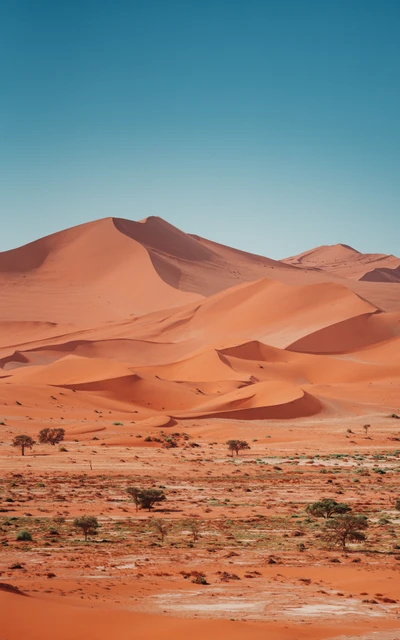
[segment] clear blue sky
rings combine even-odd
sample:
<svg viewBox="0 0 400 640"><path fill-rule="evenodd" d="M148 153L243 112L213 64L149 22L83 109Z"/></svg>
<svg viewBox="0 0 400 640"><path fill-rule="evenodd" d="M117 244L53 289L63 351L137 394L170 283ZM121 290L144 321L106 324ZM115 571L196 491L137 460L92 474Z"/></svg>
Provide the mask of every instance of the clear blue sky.
<svg viewBox="0 0 400 640"><path fill-rule="evenodd" d="M186 231L275 258L295 254L316 245L343 242L362 250L400 254L400 1L389 0L0 0L0 251L64 228L107 215L137 219L157 214Z"/></svg>

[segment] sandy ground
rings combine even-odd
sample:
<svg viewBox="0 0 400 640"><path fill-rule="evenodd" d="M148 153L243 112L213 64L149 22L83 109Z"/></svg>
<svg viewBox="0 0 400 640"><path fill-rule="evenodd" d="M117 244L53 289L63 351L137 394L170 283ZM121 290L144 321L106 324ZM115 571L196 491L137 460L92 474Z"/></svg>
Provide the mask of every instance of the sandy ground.
<svg viewBox="0 0 400 640"><path fill-rule="evenodd" d="M396 280L397 261L393 256L364 256L343 245L320 248L282 263L234 250L181 232L158 218L137 222L109 219L75 228L0 255L0 287L3 302L0 319L0 640L95 639L121 638L210 637L291 639L354 638L396 640L400 637L400 514L398 510L400 457L400 285ZM367 541L349 544L346 551L326 545L323 519L309 515L307 505L324 497L333 498L368 518ZM149 511L137 510L126 491L127 487L162 488L167 499ZM86 542L72 522L80 515L95 515L101 527ZM66 440L55 446L37 443L40 429L63 427ZM225 442L233 438L246 440L251 448L231 457ZM15 436L29 435L37 442L24 453L11 446ZM29 531L32 541L16 540L22 530ZM161 521L167 530L163 541L156 524ZM197 522L198 538L192 536L192 521Z"/></svg>

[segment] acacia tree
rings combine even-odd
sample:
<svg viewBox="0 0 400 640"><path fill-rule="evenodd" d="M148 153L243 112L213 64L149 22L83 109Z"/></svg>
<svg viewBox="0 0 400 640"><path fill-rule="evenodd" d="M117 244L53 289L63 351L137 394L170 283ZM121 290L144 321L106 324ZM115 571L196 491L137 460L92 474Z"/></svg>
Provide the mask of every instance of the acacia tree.
<svg viewBox="0 0 400 640"><path fill-rule="evenodd" d="M160 489L151 488L147 489L142 489L135 487L128 487L127 492L133 499L136 506L136 511L138 508L151 510L154 504L162 502L166 500L166 497L164 491Z"/></svg>
<svg viewBox="0 0 400 640"><path fill-rule="evenodd" d="M58 443L64 440L65 432L64 428L43 428L39 433L39 442L43 444L50 444L53 446Z"/></svg>
<svg viewBox="0 0 400 640"><path fill-rule="evenodd" d="M321 517L326 519L330 518L334 515L341 515L347 513L351 511L351 507L344 503L339 503L332 499L328 498L324 498L319 501L307 505L306 510L310 514L315 517Z"/></svg>
<svg viewBox="0 0 400 640"><path fill-rule="evenodd" d="M369 424L365 424L363 427L365 432L365 435L368 436L368 431L370 427L370 425Z"/></svg>
<svg viewBox="0 0 400 640"><path fill-rule="evenodd" d="M136 511L138 511L140 504L139 495L141 490L139 488L135 487L128 487L126 490L127 492L133 500L135 504L136 508Z"/></svg>
<svg viewBox="0 0 400 640"><path fill-rule="evenodd" d="M368 528L368 522L366 516L350 514L344 514L328 520L325 524L325 528L324 537L330 546L340 546L344 552L345 551L347 542L365 541L366 537L363 531Z"/></svg>
<svg viewBox="0 0 400 640"><path fill-rule="evenodd" d="M165 520L161 519L154 519L153 521L152 519L152 524L158 533L159 533L161 538L161 542L164 543L165 536L166 536L169 530L169 525Z"/></svg>
<svg viewBox="0 0 400 640"><path fill-rule="evenodd" d="M15 437L14 438L12 444L13 447L20 448L21 450L21 455L24 456L25 454L25 449L32 449L35 443L35 442L30 436L24 435L20 435Z"/></svg>
<svg viewBox="0 0 400 640"><path fill-rule="evenodd" d="M198 519L192 518L186 522L186 526L187 526L192 536L193 545L194 545L200 536L200 534L202 526L202 522Z"/></svg>
<svg viewBox="0 0 400 640"><path fill-rule="evenodd" d="M99 526L100 526L96 517L94 516L83 515L83 516L75 518L73 522L74 527L83 531L85 541L87 541L89 535L95 535Z"/></svg>
<svg viewBox="0 0 400 640"><path fill-rule="evenodd" d="M246 441L242 440L234 439L232 439L227 441L228 450L230 450L232 457L235 451L237 456L238 454L239 456L239 451L243 450L247 450L251 448L250 447L249 445Z"/></svg>

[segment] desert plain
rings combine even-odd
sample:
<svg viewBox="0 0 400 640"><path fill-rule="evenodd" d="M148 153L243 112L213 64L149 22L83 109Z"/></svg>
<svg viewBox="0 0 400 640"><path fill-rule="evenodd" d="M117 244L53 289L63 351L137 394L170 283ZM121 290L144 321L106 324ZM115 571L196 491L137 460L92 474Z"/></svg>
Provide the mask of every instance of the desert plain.
<svg viewBox="0 0 400 640"><path fill-rule="evenodd" d="M280 261L254 255L182 232L158 217L135 222L111 217L75 227L0 254L0 640L138 640L219 638L285 640L331 639L398 640L400 632L400 258L379 254L363 254L345 245L323 246ZM365 535L342 546L327 538L327 519L311 513L310 505L326 498L346 505L349 513L366 517ZM127 489L156 490L166 498L147 509L136 505ZM55 445L39 442L39 431L63 428L65 438ZM75 521L91 515L99 526L85 538ZM21 434L36 442L23 452L11 444ZM226 446L229 439L248 443L237 455Z"/></svg>

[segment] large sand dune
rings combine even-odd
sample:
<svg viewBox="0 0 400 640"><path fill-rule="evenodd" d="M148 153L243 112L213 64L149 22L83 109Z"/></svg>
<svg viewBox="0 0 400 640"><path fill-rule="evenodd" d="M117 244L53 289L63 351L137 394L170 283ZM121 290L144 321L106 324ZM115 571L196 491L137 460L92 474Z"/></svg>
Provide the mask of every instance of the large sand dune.
<svg viewBox="0 0 400 640"><path fill-rule="evenodd" d="M0 313L0 397L4 399L20 390L42 403L47 389L59 387L79 394L80 400L111 405L146 418L185 420L189 417L223 416L234 419L293 419L325 412L324 401L317 400L322 388L368 381L399 380L399 367L393 356L400 333L399 311L385 312L386 303L391 310L399 305L397 279L371 276L378 269L397 273L399 259L392 256L364 255L347 246L322 247L281 262L239 251L183 232L157 217L138 222L109 218L70 229L0 255L0 285L3 303ZM367 411L372 394L366 387Z"/></svg>

